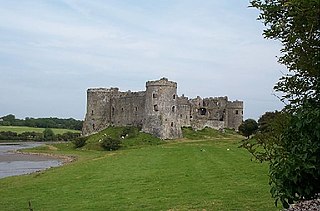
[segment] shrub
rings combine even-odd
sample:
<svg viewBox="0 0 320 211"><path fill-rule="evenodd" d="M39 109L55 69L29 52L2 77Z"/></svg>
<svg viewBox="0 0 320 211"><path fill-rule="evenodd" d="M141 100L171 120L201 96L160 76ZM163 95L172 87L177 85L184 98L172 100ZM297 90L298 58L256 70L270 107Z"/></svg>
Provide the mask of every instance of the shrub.
<svg viewBox="0 0 320 211"><path fill-rule="evenodd" d="M106 150L111 151L116 150L120 148L121 141L118 139L107 136L105 137L103 137L101 141L101 146Z"/></svg>
<svg viewBox="0 0 320 211"><path fill-rule="evenodd" d="M74 144L75 148L79 148L83 147L86 143L87 139L87 137L77 137L79 138L75 138L72 142Z"/></svg>
<svg viewBox="0 0 320 211"><path fill-rule="evenodd" d="M124 128L121 134L120 133L121 137L125 137L132 138L136 137L138 134L139 133L137 128L133 127L124 127Z"/></svg>

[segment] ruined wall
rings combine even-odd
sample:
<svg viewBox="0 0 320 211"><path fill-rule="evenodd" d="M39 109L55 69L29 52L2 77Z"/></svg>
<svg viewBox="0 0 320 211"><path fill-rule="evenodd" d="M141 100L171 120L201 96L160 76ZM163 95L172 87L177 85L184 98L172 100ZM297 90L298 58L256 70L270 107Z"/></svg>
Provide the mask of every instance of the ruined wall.
<svg viewBox="0 0 320 211"><path fill-rule="evenodd" d="M163 78L155 81L148 81L146 84L146 91L134 92L129 91L125 92L120 92L118 88L96 88L87 90L87 111L83 127L82 134L87 135L103 129L111 125L120 126L137 126L142 127L142 131L152 134L163 139L172 139L182 137L181 126L190 126L196 129L201 129L208 127L217 129L226 128L232 128L237 130L243 119L243 101L228 101L228 97L212 97L203 99L199 96L193 99L189 99L183 95L178 98L177 91L177 82L170 81L166 78Z"/></svg>
<svg viewBox="0 0 320 211"><path fill-rule="evenodd" d="M228 125L227 123L228 128L232 128L238 131L238 129L241 124L243 120L243 102L241 101L229 101L227 105L227 117Z"/></svg>
<svg viewBox="0 0 320 211"><path fill-rule="evenodd" d="M95 88L91 89L87 89L87 111L84 122L82 132L85 135L101 130L110 125L111 115L110 111L111 107L111 100L114 96L118 94L119 92L118 88L112 88L108 89L104 88Z"/></svg>
<svg viewBox="0 0 320 211"><path fill-rule="evenodd" d="M165 78L163 78L157 81L148 81L146 84L146 91L145 114L145 118L143 126L142 131L153 134L163 139L170 139L182 137L181 125L178 120L178 116L177 107L178 103L177 88L177 84Z"/></svg>
<svg viewBox="0 0 320 211"><path fill-rule="evenodd" d="M188 99L188 98L183 95L184 96L178 97L178 103L177 108L179 124L183 127L187 127L191 126L190 118L191 116L191 105Z"/></svg>
<svg viewBox="0 0 320 211"><path fill-rule="evenodd" d="M143 122L145 107L145 92L121 92L111 100L111 124L117 126L121 126L125 125L130 126L142 126Z"/></svg>

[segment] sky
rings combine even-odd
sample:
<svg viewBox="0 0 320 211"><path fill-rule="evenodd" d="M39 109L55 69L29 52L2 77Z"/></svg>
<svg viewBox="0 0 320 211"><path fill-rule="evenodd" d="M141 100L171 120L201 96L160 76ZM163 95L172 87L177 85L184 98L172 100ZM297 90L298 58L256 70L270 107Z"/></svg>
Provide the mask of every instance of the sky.
<svg viewBox="0 0 320 211"><path fill-rule="evenodd" d="M277 58L280 54L281 44L277 41L264 39L262 35L264 25L256 19L259 13L255 8L248 8L249 1L243 0L127 0L11 0L0 0L0 116L14 114L17 118L34 117L53 117L83 119L86 111L86 89L94 87L119 87L121 91L144 91L146 81L159 79L165 77L178 83L178 96L184 94L190 98L198 96L205 97L228 96L229 100L244 100L244 119L252 118L257 120L264 112L282 109L283 105L274 94L273 87L286 69L277 63Z"/></svg>

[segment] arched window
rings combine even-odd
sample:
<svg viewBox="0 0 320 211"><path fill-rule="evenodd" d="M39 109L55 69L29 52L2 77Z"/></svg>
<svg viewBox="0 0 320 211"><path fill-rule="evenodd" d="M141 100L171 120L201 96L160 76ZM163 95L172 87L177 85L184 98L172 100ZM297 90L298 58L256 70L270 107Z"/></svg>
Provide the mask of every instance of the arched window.
<svg viewBox="0 0 320 211"><path fill-rule="evenodd" d="M176 99L176 95L174 93L173 98L174 99Z"/></svg>
<svg viewBox="0 0 320 211"><path fill-rule="evenodd" d="M175 112L175 106L172 106L172 112Z"/></svg>
<svg viewBox="0 0 320 211"><path fill-rule="evenodd" d="M172 123L171 121L171 127L175 126L174 125L173 121Z"/></svg>

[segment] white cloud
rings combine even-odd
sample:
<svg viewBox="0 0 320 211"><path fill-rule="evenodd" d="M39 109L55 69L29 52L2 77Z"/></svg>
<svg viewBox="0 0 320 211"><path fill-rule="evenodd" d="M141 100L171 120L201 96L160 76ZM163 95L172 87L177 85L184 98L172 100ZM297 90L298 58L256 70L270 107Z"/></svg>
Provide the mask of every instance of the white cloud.
<svg viewBox="0 0 320 211"><path fill-rule="evenodd" d="M270 97L271 90L280 73L275 57L280 47L277 43L263 40L261 35L262 25L255 21L256 12L246 8L246 2L238 2L202 0L197 2L188 0L136 1L118 1L114 0L104 1L65 0L56 2L36 1L2 1L0 11L0 77L0 95L6 96L6 103L1 106L4 112L18 113L22 116L29 112L36 115L37 104L26 108L12 105L17 100L10 100L10 95L5 95L12 85L17 90L24 90L23 95L15 90L15 96L19 99L26 95L32 99L33 93L37 93L37 97L47 94L59 102L74 95L78 106L71 114L78 118L83 118L83 105L85 89L89 86L119 86L121 90L143 90L145 81L165 76L178 82L179 92L191 97L198 95L204 96L227 95L231 98L246 100L247 109L246 116L255 117L269 109L279 108L278 100ZM56 105L52 114L68 116L69 106ZM52 103L44 96L44 105Z"/></svg>

